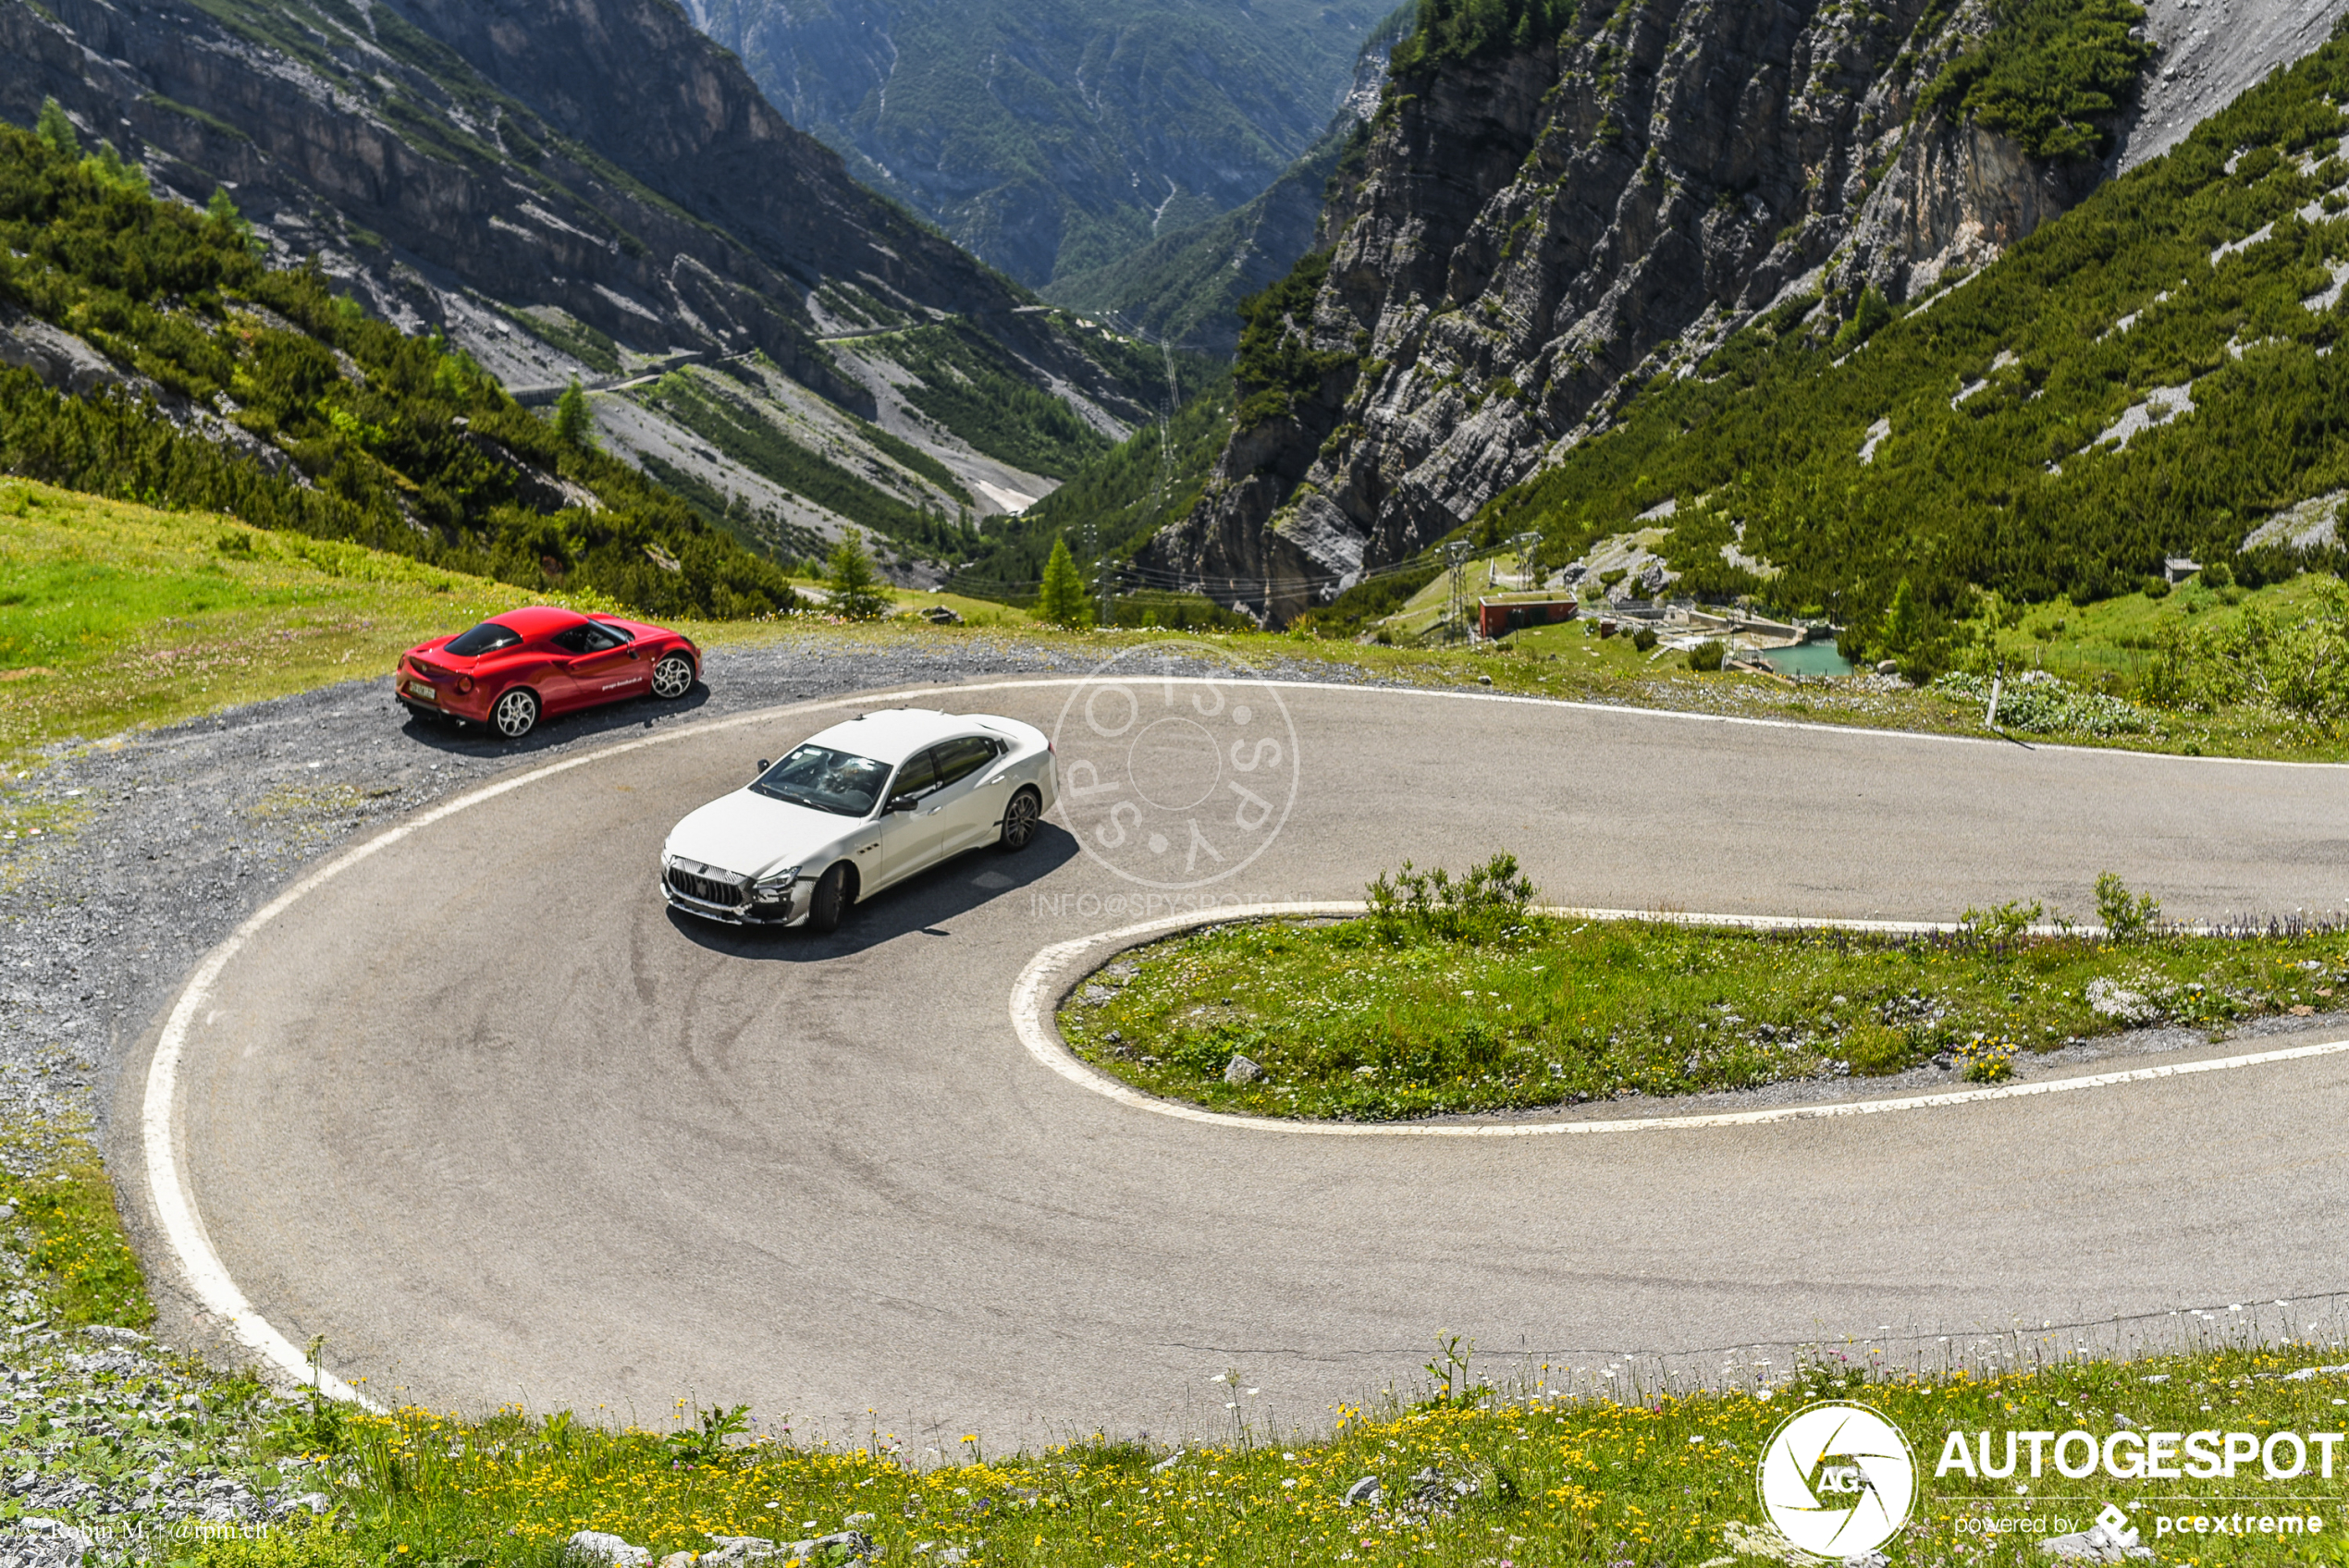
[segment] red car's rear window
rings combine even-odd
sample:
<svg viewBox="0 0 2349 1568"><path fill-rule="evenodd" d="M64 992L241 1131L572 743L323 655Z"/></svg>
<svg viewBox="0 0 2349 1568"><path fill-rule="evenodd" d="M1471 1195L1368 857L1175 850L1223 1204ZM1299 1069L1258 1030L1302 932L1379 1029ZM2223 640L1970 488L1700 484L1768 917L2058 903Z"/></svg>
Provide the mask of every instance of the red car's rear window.
<svg viewBox="0 0 2349 1568"><path fill-rule="evenodd" d="M445 645L445 652L460 656L476 656L519 643L522 640L521 634L510 628L493 621L485 621L452 640Z"/></svg>

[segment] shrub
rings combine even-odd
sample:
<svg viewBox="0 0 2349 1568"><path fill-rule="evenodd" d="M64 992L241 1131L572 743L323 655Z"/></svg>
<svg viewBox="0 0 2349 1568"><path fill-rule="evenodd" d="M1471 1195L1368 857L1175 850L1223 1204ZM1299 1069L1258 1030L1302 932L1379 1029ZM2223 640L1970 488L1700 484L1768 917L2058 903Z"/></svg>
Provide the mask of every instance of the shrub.
<svg viewBox="0 0 2349 1568"><path fill-rule="evenodd" d="M2163 576L2147 576L2143 582L2141 591L2146 599L2158 600L2167 597L2171 593L2171 583Z"/></svg>
<svg viewBox="0 0 2349 1568"><path fill-rule="evenodd" d="M2043 915L2043 906L2035 901L2026 906L2016 900L1986 911L1971 908L1966 910L1961 921L1962 927L1968 936L1986 946L2002 949L2012 946Z"/></svg>
<svg viewBox="0 0 2349 1568"><path fill-rule="evenodd" d="M1868 1022L1854 1025L1842 1035L1839 1047L1854 1073L1865 1076L1878 1076L1897 1072L1906 1065L1912 1052L1911 1043L1903 1031L1879 1023Z"/></svg>
<svg viewBox="0 0 2349 1568"><path fill-rule="evenodd" d="M2213 561L2201 569L2198 574L2200 582L2207 589L2220 590L2232 586L2234 581L2233 574L2224 561Z"/></svg>
<svg viewBox="0 0 2349 1568"><path fill-rule="evenodd" d="M1392 880L1383 871L1369 886L1370 920L1378 936L1394 945L1408 946L1433 939L1481 941L1496 939L1523 924L1536 890L1512 854L1500 851L1457 880L1444 867L1420 873L1408 859Z"/></svg>
<svg viewBox="0 0 2349 1568"><path fill-rule="evenodd" d="M1642 626L1634 632L1631 641L1636 651L1646 653L1654 649L1659 641L1658 634L1651 628Z"/></svg>
<svg viewBox="0 0 2349 1568"><path fill-rule="evenodd" d="M170 1568L364 1568L365 1559L349 1536L326 1520L314 1518L305 1523L289 1523L251 1537L234 1533L175 1543L169 1561Z"/></svg>
<svg viewBox="0 0 2349 1568"><path fill-rule="evenodd" d="M2144 733L2154 726L2146 712L2123 699L2075 687L2043 670L2027 670L2004 681L1998 715L1998 729L2028 733L2109 736ZM1991 680L1973 672L1950 672L1932 681L1934 690L1986 706Z"/></svg>
<svg viewBox="0 0 2349 1568"><path fill-rule="evenodd" d="M2143 939L2159 916L2159 903L2151 894L2133 895L2117 874L2108 871L2098 876L2095 892L2099 917L2109 938L2116 942L2130 942Z"/></svg>
<svg viewBox="0 0 2349 1568"><path fill-rule="evenodd" d="M1716 640L1708 640L1689 650L1687 660L1689 668L1697 671L1718 671L1723 668L1726 651L1724 643Z"/></svg>

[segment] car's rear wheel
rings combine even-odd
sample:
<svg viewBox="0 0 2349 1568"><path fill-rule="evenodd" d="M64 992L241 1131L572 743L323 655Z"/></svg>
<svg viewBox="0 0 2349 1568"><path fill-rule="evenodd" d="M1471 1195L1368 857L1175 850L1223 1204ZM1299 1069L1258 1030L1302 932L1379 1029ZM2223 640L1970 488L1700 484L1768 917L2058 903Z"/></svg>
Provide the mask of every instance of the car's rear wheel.
<svg viewBox="0 0 2349 1568"><path fill-rule="evenodd" d="M492 708L492 722L502 736L510 740L520 740L534 729L540 716L540 703L535 692L523 688L515 688L502 694Z"/></svg>
<svg viewBox="0 0 2349 1568"><path fill-rule="evenodd" d="M1006 851L1017 851L1026 848L1035 836L1040 816L1040 798L1033 789L1022 789L1009 801L1002 826L1000 843Z"/></svg>
<svg viewBox="0 0 2349 1568"><path fill-rule="evenodd" d="M683 697L691 689L695 677L692 662L681 654L671 654L662 657L657 664L651 677L650 688L654 695L664 700L673 700Z"/></svg>
<svg viewBox="0 0 2349 1568"><path fill-rule="evenodd" d="M807 925L815 931L829 933L838 929L850 901L850 867L843 862L828 869L818 880L810 900Z"/></svg>

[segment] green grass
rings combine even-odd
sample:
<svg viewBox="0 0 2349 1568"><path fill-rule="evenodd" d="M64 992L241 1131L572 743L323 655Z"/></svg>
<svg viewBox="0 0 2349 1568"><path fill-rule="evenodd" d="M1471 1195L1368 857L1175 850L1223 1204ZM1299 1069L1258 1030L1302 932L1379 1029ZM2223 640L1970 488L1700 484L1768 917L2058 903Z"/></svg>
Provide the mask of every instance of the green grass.
<svg viewBox="0 0 2349 1568"><path fill-rule="evenodd" d="M2163 1021L2208 1028L2294 1010L2330 1010L2349 980L2349 932L2229 937L2167 933L2122 944L2085 936L1992 938L1979 930L1909 937L1823 929L1767 931L1654 921L1597 921L1530 913L1470 937L1447 938L1375 917L1333 924L1244 923L1173 937L1125 956L1080 986L1058 1015L1064 1037L1082 1059L1151 1093L1252 1115L1372 1121L1573 1105L1613 1097L1748 1089L1789 1080L1891 1073L1948 1055L1953 1071L1995 1082L2013 1055L2117 1033L2125 1025L2091 1009L2085 987L2101 977L2142 997ZM1236 1055L1265 1070L1255 1083L1226 1084L1224 1072Z"/></svg>
<svg viewBox="0 0 2349 1568"><path fill-rule="evenodd" d="M155 1315L138 1266L115 1210L111 1182L89 1140L86 1118L68 1115L0 1127L0 1201L14 1209L13 1224L22 1231L25 1261L48 1285L45 1315L60 1329L104 1323L141 1329Z"/></svg>
<svg viewBox="0 0 2349 1568"><path fill-rule="evenodd" d="M18 763L41 747L73 737L96 738L356 677L385 676L400 650L510 607L546 601L611 609L608 599L535 594L355 545L253 529L212 515L166 512L21 482L0 483L0 757Z"/></svg>

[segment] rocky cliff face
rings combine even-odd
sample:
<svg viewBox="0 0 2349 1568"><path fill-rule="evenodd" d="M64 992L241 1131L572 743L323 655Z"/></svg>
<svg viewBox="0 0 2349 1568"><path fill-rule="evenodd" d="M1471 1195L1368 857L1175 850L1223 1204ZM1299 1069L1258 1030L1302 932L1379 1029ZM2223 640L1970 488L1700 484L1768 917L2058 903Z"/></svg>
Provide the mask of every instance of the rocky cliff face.
<svg viewBox="0 0 2349 1568"><path fill-rule="evenodd" d="M1152 543L1149 563L1275 621L1330 596L1366 570L1409 556L1470 520L1484 502L1599 425L1628 389L1654 374L1687 368L1758 310L1822 288L1848 301L1871 284L1896 302L1956 265L1975 265L2075 202L2103 176L2101 165L2038 163L1998 133L1912 113L1942 64L1990 25L1985 6L1895 0L1863 8L1821 0L1628 0L1612 7L1585 6L1566 37L1528 51L1400 75L1389 85L1360 178L1323 215L1329 271L1307 307L1290 312L1285 381L1251 399L1206 496L1187 521Z"/></svg>

